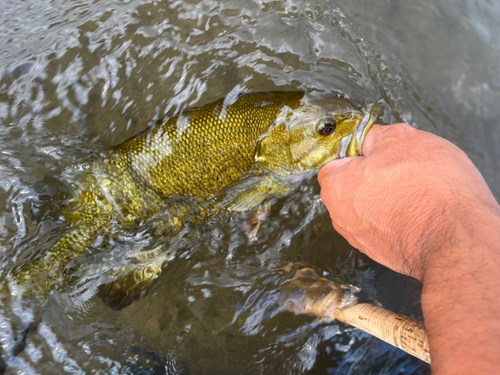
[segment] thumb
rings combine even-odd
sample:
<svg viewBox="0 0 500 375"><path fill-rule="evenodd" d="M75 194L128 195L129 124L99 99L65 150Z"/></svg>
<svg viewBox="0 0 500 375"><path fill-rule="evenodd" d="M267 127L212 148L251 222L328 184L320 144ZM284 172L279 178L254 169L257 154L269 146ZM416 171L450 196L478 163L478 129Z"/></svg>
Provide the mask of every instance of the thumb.
<svg viewBox="0 0 500 375"><path fill-rule="evenodd" d="M387 127L375 124L371 128L366 136L363 147L363 156L359 157L350 157L334 160L328 163L320 169L318 176L319 183L323 186L323 183L333 177L332 174L346 173L347 169L351 169L356 164L360 162L366 156L367 156L373 152L376 144L382 136Z"/></svg>
<svg viewBox="0 0 500 375"><path fill-rule="evenodd" d="M349 157L341 159L334 160L328 163L319 170L318 177L319 182L321 186L328 180L332 179L335 174L335 179L339 178L339 174L340 175L344 174L351 165L353 163L359 162L363 157Z"/></svg>

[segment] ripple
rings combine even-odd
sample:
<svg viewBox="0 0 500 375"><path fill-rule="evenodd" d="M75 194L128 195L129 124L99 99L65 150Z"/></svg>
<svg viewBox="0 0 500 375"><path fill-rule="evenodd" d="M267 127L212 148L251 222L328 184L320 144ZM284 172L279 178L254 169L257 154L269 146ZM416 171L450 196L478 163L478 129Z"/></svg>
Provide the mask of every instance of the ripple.
<svg viewBox="0 0 500 375"><path fill-rule="evenodd" d="M381 123L406 122L454 141L468 153L484 175L495 195L500 198L500 133L496 124L500 113L500 71L499 4L490 1L462 0L395 2L298 0L206 0L202 1L100 0L5 1L0 16L0 175L0 266L3 272L34 258L55 240L61 228L61 207L72 183L71 166L79 166L88 156L124 141L159 120L185 109L247 92L289 90L328 92L369 103L380 100L385 104ZM70 289L53 294L40 320L28 307L15 301L2 307L0 337L7 353L18 344L23 326L39 320L38 329L28 333L26 350L11 359L12 372L39 373L67 372L82 373L273 373L277 374L324 373L423 373L429 368L376 340L340 324L324 325L307 318L278 312L276 290L287 274L278 270L289 264L311 267L335 282L354 284L364 289L359 298L388 305L407 315L420 316L419 286L378 266L352 249L334 230L319 197L319 188L314 177L292 195L273 201L270 217L263 222L255 240L244 235L246 216L240 215L181 234L170 242L136 227L116 229L117 238L109 242L93 244L95 252L84 259L74 278L79 280ZM134 256L147 252L153 254L164 246L156 260L169 264L148 293L122 311L112 311L96 295L106 272L134 264Z"/></svg>

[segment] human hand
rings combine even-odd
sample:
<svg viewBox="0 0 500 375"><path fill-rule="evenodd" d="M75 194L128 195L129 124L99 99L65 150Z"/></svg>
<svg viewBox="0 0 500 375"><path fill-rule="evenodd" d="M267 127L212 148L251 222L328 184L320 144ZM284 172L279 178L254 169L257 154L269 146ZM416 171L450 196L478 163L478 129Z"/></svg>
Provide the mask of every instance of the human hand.
<svg viewBox="0 0 500 375"><path fill-rule="evenodd" d="M463 152L446 140L403 124L387 126L374 126L367 135L364 145L364 156L333 161L320 170L319 179L322 189L321 196L330 213L334 227L354 246L375 260L398 272L412 276L423 282L422 307L430 346L433 374L487 374L500 373L500 254L500 208L479 172Z"/></svg>
<svg viewBox="0 0 500 375"><path fill-rule="evenodd" d="M417 130L406 124L397 124L389 126L375 125L367 135L364 145L364 156L333 161L322 168L318 177L322 189L321 196L330 213L334 228L355 247L376 261L396 271L421 280L432 257L441 256L441 251L462 245L477 238L492 223L491 216L500 217L500 209L484 180L465 153L448 141L429 133Z"/></svg>

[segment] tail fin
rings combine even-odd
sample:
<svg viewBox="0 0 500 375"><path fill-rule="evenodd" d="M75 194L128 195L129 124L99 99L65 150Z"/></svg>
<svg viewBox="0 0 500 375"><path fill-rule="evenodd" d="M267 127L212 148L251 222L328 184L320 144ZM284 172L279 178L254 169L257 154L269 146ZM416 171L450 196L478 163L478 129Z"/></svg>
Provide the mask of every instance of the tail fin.
<svg viewBox="0 0 500 375"><path fill-rule="evenodd" d="M0 375L5 372L10 360L18 355L24 348L28 332L37 326L44 306L51 291L65 285L67 281L65 274L70 263L83 254L86 247L92 243L97 236L110 222L110 214L102 214L92 221L78 224L68 230L46 254L30 263L12 271L8 277L14 290L19 290L19 294L14 294L7 284L7 280L3 280L0 287L0 300L3 306L1 314L6 314L3 320L11 326L12 336L8 351L4 345L0 345ZM22 306L30 311L28 321L19 321L7 306L12 305L12 301L17 298L21 299Z"/></svg>

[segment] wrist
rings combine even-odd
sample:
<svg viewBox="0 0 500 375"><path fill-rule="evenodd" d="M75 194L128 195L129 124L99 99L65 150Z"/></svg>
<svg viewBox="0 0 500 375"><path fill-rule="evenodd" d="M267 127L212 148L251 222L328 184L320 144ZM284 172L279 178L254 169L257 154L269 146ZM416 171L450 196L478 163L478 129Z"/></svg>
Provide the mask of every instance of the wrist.
<svg viewBox="0 0 500 375"><path fill-rule="evenodd" d="M482 259L494 259L500 251L500 207L493 199L493 203L483 204L476 200L468 203L463 200L454 206L444 204L438 208L434 205L435 212L427 216L427 221L420 226L421 230L410 234L407 238L413 238L407 249L407 274L423 282L430 273L446 271L445 274L455 269L458 271L462 268L480 267L479 255L482 254Z"/></svg>
<svg viewBox="0 0 500 375"><path fill-rule="evenodd" d="M470 236L467 241L463 241L455 247L443 248L435 252L428 260L423 277L422 305L426 327L429 338L432 359L433 373L438 374L496 373L500 367L500 326L497 321L500 314L500 291L497 287L500 283L500 238L497 227L489 227L477 232L478 236Z"/></svg>

